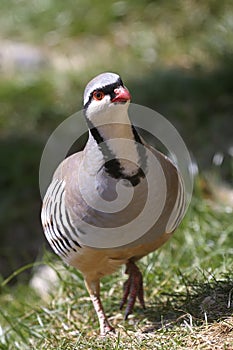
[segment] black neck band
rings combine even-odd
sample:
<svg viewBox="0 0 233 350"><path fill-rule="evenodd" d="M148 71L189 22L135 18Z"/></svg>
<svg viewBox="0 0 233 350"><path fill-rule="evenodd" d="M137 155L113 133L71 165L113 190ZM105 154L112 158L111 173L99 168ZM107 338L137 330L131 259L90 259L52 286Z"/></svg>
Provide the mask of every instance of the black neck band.
<svg viewBox="0 0 233 350"><path fill-rule="evenodd" d="M121 165L119 159L116 158L115 154L111 151L103 137L101 135L99 131L88 118L86 118L88 127L99 148L102 153L104 157L105 162L104 167L107 173L112 177L116 179L126 179L131 182L132 185L135 186L140 182L141 178L145 177L144 171L140 167L137 173L131 176L124 173L124 169ZM141 146L137 145L138 151L139 156L142 167L146 166L146 155L145 146ZM136 143L141 145L143 144L140 137L137 132L133 125L132 127L133 134Z"/></svg>

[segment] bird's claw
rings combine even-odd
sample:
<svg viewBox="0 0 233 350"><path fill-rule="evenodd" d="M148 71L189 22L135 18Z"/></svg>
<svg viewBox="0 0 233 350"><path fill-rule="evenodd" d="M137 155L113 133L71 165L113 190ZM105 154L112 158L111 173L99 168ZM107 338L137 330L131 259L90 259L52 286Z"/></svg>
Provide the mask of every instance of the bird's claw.
<svg viewBox="0 0 233 350"><path fill-rule="evenodd" d="M127 302L124 319L127 320L128 316L132 311L137 297L139 301L144 310L145 308L144 296L143 287L143 280L142 275L140 271L137 266L132 262L127 263L126 273L130 275L129 276L128 280L124 283L123 290L123 296L122 300L120 304L120 308L121 310L126 303Z"/></svg>

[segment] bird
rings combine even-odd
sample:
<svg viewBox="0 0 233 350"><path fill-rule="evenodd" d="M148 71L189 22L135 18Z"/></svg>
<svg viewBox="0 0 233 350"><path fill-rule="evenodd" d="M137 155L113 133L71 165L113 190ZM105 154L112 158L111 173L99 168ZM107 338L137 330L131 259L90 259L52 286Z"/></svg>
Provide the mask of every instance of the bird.
<svg viewBox="0 0 233 350"><path fill-rule="evenodd" d="M114 333L115 329L110 323L105 313L100 296L100 281L104 276L113 274L122 265L126 266L125 274L129 275L123 286L123 295L120 305L120 310L125 306L125 321L132 312L137 298L143 309L145 308L142 274L137 265L138 260L162 246L173 234L183 218L185 209L185 190L184 181L177 167L172 160L146 142L130 120L128 111L131 100L131 95L118 73L106 72L95 76L87 85L84 91L83 114L89 130L88 140L83 150L73 154L64 159L55 171L44 197L41 212L41 220L45 236L55 253L61 257L64 262L76 268L82 273L86 287L98 318L101 336ZM148 200L148 189L155 193L153 205L146 205ZM128 197L131 193L130 201L122 207L122 201L116 201L120 197L124 200L124 196ZM145 210L146 219L140 221L140 213ZM136 224L129 229L127 224L136 220ZM151 218L153 222L142 232ZM154 158L155 162L153 169L150 154ZM109 210L113 202L113 211Z"/></svg>

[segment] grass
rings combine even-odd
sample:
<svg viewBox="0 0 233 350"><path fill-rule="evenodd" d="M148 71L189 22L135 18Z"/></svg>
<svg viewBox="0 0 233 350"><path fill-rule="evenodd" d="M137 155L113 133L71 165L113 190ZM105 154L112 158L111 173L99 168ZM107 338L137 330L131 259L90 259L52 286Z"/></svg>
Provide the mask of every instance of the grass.
<svg viewBox="0 0 233 350"><path fill-rule="evenodd" d="M230 349L233 345L233 281L232 244L233 234L232 215L227 207L219 206L213 208L213 203L195 196L192 204L181 226L169 243L158 251L142 259L139 264L144 278L145 293L147 308L145 312L137 305L128 321L123 321L123 314L118 310L122 287L125 278L123 270L104 278L101 285L102 300L112 323L116 328L116 336L103 339L98 336L99 330L95 314L84 285L81 274L76 270L68 267L61 267L60 262L55 262L53 255L46 253L42 263L47 263L56 272L57 280L47 299L41 298L31 287L19 284L11 288L3 280L0 301L1 308L0 315L0 349L162 349Z"/></svg>

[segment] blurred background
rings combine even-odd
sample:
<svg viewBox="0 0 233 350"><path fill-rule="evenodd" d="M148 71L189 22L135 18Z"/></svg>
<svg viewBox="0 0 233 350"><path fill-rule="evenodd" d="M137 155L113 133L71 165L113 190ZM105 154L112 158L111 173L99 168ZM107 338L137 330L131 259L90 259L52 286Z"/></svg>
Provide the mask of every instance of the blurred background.
<svg viewBox="0 0 233 350"><path fill-rule="evenodd" d="M198 191L205 197L212 196L215 200L232 205L233 137L233 2L213 0L200 1L138 0L119 1L97 0L1 0L0 5L0 163L1 170L0 175L0 276L6 277L16 269L39 258L43 253L43 248L46 244L39 219L41 202L38 184L38 170L42 151L47 139L52 132L64 119L82 108L82 96L85 85L94 76L105 71L112 71L120 74L133 97L133 102L153 108L171 121L178 130L186 143L199 169ZM16 278L26 278L21 275Z"/></svg>

